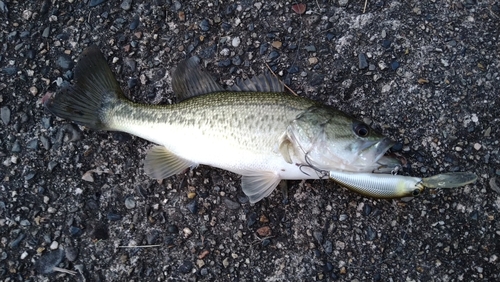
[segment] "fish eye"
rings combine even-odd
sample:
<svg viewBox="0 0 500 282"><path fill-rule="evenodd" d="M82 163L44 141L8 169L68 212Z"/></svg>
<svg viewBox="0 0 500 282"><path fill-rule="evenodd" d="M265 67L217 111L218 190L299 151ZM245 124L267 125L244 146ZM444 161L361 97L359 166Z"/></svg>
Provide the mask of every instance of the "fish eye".
<svg viewBox="0 0 500 282"><path fill-rule="evenodd" d="M355 134L360 137L366 137L368 136L370 132L370 128L365 124L360 122L358 123L354 123L353 125L353 129Z"/></svg>
<svg viewBox="0 0 500 282"><path fill-rule="evenodd" d="M421 191L418 189L416 189L412 191L412 196L414 196L415 197L420 195Z"/></svg>

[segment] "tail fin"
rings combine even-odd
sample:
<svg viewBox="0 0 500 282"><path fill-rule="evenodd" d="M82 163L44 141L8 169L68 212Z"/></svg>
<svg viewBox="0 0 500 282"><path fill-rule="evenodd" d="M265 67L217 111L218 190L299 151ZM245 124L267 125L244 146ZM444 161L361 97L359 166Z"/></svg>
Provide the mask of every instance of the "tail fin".
<svg viewBox="0 0 500 282"><path fill-rule="evenodd" d="M53 114L57 116L91 128L104 130L108 129L106 123L106 112L114 102L125 97L120 87L100 50L95 46L90 46L84 50L80 56L75 69L75 84L63 88L55 94L51 93L46 94L42 99L44 106Z"/></svg>

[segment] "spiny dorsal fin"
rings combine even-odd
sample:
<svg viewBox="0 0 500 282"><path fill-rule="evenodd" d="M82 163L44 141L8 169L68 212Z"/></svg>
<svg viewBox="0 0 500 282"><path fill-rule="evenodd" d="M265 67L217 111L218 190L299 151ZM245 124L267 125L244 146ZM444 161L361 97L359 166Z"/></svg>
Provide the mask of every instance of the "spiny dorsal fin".
<svg viewBox="0 0 500 282"><path fill-rule="evenodd" d="M172 88L179 101L182 101L197 96L214 92L218 92L225 91L223 87L217 83L213 77L201 69L199 65L200 58L194 56L181 62L173 72L172 81Z"/></svg>
<svg viewBox="0 0 500 282"><path fill-rule="evenodd" d="M228 88L229 91L246 92L263 92L284 93L284 84L276 77L272 75L268 72L264 72L264 73L252 78L243 80L237 79L235 84Z"/></svg>
<svg viewBox="0 0 500 282"><path fill-rule="evenodd" d="M173 154L169 151L163 146L153 146L148 152L145 159L144 164L144 170L147 175L154 179L164 179L176 174L182 173L189 168L196 167L197 164L187 160L181 158Z"/></svg>

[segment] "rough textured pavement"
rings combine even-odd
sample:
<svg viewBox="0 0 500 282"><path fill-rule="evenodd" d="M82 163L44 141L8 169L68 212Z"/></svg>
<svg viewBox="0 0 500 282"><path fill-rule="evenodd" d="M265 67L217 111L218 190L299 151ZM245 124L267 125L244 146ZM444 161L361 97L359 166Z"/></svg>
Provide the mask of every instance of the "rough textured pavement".
<svg viewBox="0 0 500 282"><path fill-rule="evenodd" d="M304 14L294 1L200 1L141 0L27 1L0 0L0 281L447 281L500 281L500 144L500 43L500 1L367 1L340 0L336 1L307 1ZM175 103L170 84L170 69L187 56L198 55L206 68L224 84L232 84L236 78L254 76L269 67L297 93L337 107L372 124L400 143L398 153L409 161L404 175L425 177L448 171L474 171L479 177L477 183L453 190L427 190L422 196L409 201L368 199L328 181L289 181L288 200L278 191L252 207L241 192L238 175L203 166L185 175L174 176L159 183L143 175L142 162L150 143L127 134L91 131L51 116L39 102L45 93L56 91L60 85L71 81L76 58L86 46L97 43L105 55L128 97L138 103ZM77 272L75 276L54 271L56 266Z"/></svg>

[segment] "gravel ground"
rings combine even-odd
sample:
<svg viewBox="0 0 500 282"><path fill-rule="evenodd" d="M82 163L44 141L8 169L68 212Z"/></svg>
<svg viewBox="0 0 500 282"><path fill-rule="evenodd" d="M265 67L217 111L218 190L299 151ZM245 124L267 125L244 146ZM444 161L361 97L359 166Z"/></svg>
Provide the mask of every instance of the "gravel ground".
<svg viewBox="0 0 500 282"><path fill-rule="evenodd" d="M500 281L500 101L499 97L500 81L500 2L491 0L429 1L367 1L366 10L363 1L308 1L303 15L292 10L293 1L200 1L140 0L28 1L0 0L0 110L0 281L441 281ZM170 69L195 53L222 84L231 84L235 78L261 74L267 65L297 93L337 107L376 126L402 145L399 153L409 161L406 174L424 177L446 171L474 171L479 177L475 184L452 190L430 190L410 201L368 199L327 181L290 181L288 200L279 192L252 206L240 191L238 175L203 166L188 174L172 177L160 183L145 177L141 163L150 143L128 134L92 131L53 117L42 108L40 97L71 81L77 57L86 46L96 43L106 55L127 96L139 103L170 103L175 100L170 85ZM60 268L77 272L75 276L56 271Z"/></svg>

